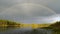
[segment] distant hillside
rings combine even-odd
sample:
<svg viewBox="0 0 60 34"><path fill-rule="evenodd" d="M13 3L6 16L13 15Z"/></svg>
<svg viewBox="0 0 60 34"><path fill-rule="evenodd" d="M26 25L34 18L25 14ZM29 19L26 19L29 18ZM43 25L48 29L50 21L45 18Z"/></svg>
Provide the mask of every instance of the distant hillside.
<svg viewBox="0 0 60 34"><path fill-rule="evenodd" d="M60 28L60 21L59 21L55 22L55 23L50 25L51 27Z"/></svg>
<svg viewBox="0 0 60 34"><path fill-rule="evenodd" d="M43 27L43 29L52 29L54 31L53 34L60 34L60 21L59 21L55 22L56 23L49 25L51 26L46 27Z"/></svg>
<svg viewBox="0 0 60 34"><path fill-rule="evenodd" d="M8 27L19 26L20 24L13 21L5 20L0 20L0 27Z"/></svg>
<svg viewBox="0 0 60 34"><path fill-rule="evenodd" d="M9 30L12 29L20 28L20 23L14 22L15 21L4 20L0 20L0 32L3 32L8 30L9 28Z"/></svg>
<svg viewBox="0 0 60 34"><path fill-rule="evenodd" d="M60 34L60 21L58 21L53 24L48 27L52 27L52 28L55 32L52 34Z"/></svg>

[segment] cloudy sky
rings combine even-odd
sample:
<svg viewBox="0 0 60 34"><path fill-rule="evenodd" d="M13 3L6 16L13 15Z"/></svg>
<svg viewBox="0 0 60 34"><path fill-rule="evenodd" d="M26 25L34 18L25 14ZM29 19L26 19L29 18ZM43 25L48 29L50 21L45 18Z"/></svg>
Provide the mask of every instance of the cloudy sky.
<svg viewBox="0 0 60 34"><path fill-rule="evenodd" d="M0 19L12 20L25 23L48 23L53 22L59 20L60 20L60 1L59 3L60 0L0 0Z"/></svg>

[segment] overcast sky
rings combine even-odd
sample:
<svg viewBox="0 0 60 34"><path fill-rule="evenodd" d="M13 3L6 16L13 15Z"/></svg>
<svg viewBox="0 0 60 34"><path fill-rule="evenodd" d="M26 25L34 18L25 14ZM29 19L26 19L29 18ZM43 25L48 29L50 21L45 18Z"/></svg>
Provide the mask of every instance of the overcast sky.
<svg viewBox="0 0 60 34"><path fill-rule="evenodd" d="M0 19L14 20L15 21L26 23L34 23L32 22L37 23L47 23L55 21L60 20L60 1L59 3L60 0L0 0Z"/></svg>

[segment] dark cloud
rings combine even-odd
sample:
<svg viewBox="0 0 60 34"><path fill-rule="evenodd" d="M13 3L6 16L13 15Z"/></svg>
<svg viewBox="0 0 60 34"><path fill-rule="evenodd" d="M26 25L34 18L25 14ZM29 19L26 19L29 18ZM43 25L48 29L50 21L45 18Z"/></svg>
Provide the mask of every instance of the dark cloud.
<svg viewBox="0 0 60 34"><path fill-rule="evenodd" d="M0 0L0 18L3 19L13 20L21 22L19 21L23 22L27 23L26 22L30 23L31 22L35 22L40 23L41 22L45 22L45 17L47 19L46 22L48 20L49 23L51 21L48 19L47 18L52 15L57 14L55 13L59 14L60 10L59 11L60 7L60 4L59 6L60 1L59 3L60 0L55 1L56 0ZM41 5L40 4L44 6L37 7L39 6L35 6L35 4L39 5L37 4ZM39 18L44 17L42 19L44 20L38 19L36 19L38 16ZM30 7L28 3L31 3L32 5ZM46 8L42 8L45 7L46 6ZM26 3L28 4L23 4ZM36 18L34 18L35 16ZM22 4L24 5L21 5ZM28 8L27 9L27 7L28 7ZM49 10L49 8L50 8L50 9ZM31 10L30 11L30 9L31 9ZM52 10L51 11L51 9L52 9ZM54 11L55 11L55 12L54 13Z"/></svg>

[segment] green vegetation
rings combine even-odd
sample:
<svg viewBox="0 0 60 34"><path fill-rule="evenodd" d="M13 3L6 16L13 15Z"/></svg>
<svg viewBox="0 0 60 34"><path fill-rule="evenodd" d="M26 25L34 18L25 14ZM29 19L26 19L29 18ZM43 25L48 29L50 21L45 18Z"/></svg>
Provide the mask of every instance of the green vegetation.
<svg viewBox="0 0 60 34"><path fill-rule="evenodd" d="M12 21L4 20L0 20L0 31L4 31L10 29L20 28L20 23L19 23Z"/></svg>
<svg viewBox="0 0 60 34"><path fill-rule="evenodd" d="M0 26L4 26L2 25L7 26L11 26L17 25L21 24L13 21L4 20L0 20Z"/></svg>
<svg viewBox="0 0 60 34"><path fill-rule="evenodd" d="M52 29L54 31L53 34L60 34L60 21L58 21L53 24L51 24L51 25L47 27L43 27L42 29Z"/></svg>
<svg viewBox="0 0 60 34"><path fill-rule="evenodd" d="M54 33L52 34L60 34L60 21L58 21L53 24L48 27L51 27L53 29Z"/></svg>

